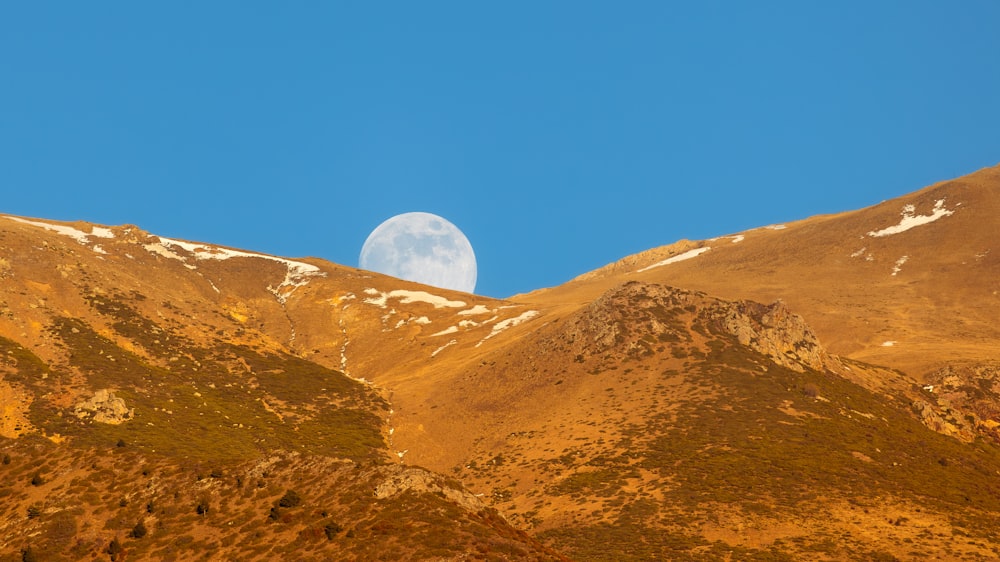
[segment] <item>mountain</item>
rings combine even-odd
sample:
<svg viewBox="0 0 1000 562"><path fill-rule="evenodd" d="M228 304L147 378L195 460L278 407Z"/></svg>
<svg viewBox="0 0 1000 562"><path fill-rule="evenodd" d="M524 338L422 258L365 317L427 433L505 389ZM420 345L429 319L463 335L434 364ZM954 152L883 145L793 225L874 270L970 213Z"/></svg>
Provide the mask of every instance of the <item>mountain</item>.
<svg viewBox="0 0 1000 562"><path fill-rule="evenodd" d="M292 259L157 236L140 229L0 216L0 498L0 559L276 559L794 560L991 559L1000 555L1000 405L998 335L1000 168L991 168L859 211L816 217L704 241L682 241L631 256L562 285L500 300L436 289L310 258Z"/></svg>
<svg viewBox="0 0 1000 562"><path fill-rule="evenodd" d="M996 346L1000 330L995 321L1000 311L1000 257L997 242L1000 231L1000 167L984 169L965 177L932 185L909 195L857 211L817 217L782 225L774 225L706 241L683 241L630 256L550 291L539 291L549 299L579 298L600 293L627 278L697 288L728 299L780 300L805 317L833 353L902 369L920 379L947 365L975 363L997 358Z"/></svg>

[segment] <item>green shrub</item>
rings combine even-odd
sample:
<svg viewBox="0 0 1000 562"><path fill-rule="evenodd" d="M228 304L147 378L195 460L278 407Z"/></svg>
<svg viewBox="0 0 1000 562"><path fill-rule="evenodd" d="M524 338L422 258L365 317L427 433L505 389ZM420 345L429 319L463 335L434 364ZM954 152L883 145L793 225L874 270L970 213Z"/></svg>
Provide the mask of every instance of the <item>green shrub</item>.
<svg viewBox="0 0 1000 562"><path fill-rule="evenodd" d="M145 527L144 521L140 520L133 528L130 534L132 538L140 539L146 536L149 530Z"/></svg>
<svg viewBox="0 0 1000 562"><path fill-rule="evenodd" d="M296 492L292 490L288 490L284 495L278 502L278 506L288 508L297 506L301 504L301 498Z"/></svg>
<svg viewBox="0 0 1000 562"><path fill-rule="evenodd" d="M111 561L114 562L120 559L124 553L124 549L121 544L118 538L116 536L111 542L107 548L107 552L110 556Z"/></svg>

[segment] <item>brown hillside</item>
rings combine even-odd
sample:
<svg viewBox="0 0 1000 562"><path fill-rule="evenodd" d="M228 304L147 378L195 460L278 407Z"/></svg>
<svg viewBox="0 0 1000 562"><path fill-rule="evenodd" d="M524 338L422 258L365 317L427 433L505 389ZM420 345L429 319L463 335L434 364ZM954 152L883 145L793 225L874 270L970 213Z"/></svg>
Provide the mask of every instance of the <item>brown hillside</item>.
<svg viewBox="0 0 1000 562"><path fill-rule="evenodd" d="M705 241L684 241L631 256L565 284L503 301L432 288L314 259L290 259L156 236L133 226L110 227L0 216L0 475L0 560L35 559L343 559L816 560L986 560L1000 556L1000 394L997 339L1000 169L992 168L860 211L813 218Z"/></svg>
<svg viewBox="0 0 1000 562"><path fill-rule="evenodd" d="M784 300L791 309L803 315L833 353L904 370L919 379L949 363L976 363L997 358L1000 306L1000 167L994 167L951 181L942 182L903 197L857 211L812 218L788 224L765 227L712 240L676 243L629 257L556 288L525 295L518 301L555 303L588 301L623 280L643 280L702 290L728 299ZM705 252L692 258L656 266L695 248Z"/></svg>

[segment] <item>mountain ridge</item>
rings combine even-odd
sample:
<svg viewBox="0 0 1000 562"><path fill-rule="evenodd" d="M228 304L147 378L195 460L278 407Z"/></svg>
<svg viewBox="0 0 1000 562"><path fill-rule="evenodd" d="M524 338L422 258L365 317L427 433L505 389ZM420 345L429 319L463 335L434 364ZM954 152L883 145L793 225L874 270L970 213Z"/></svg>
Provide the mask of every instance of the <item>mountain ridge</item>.
<svg viewBox="0 0 1000 562"><path fill-rule="evenodd" d="M317 560L336 550L351 558L480 559L916 559L928 552L976 561L1000 554L1000 527L968 522L998 519L1000 408L996 347L1000 261L991 246L1000 230L1000 168L991 168L858 211L815 217L703 241L685 240L628 257L558 286L501 300L433 288L311 258L289 258L157 236L130 225L111 227L0 215L0 451L10 459L0 491L4 561L31 548L55 560L109 555L113 538L135 556L177 559L199 552L248 559L291 555ZM143 466L183 493L142 492ZM337 493L322 483L324 469L344 475ZM304 498L308 509L278 505L289 490ZM129 459L116 479L101 478L117 458ZM148 523L144 538L128 534L139 521ZM135 498L161 505L144 515ZM242 522L229 530L218 512ZM273 471L252 468L275 458Z"/></svg>

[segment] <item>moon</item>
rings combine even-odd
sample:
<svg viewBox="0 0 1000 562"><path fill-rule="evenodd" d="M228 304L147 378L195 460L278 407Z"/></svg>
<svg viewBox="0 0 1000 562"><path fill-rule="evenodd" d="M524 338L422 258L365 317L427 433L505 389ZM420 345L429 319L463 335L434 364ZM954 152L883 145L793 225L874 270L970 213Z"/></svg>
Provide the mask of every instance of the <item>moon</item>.
<svg viewBox="0 0 1000 562"><path fill-rule="evenodd" d="M360 254L359 263L360 268L436 287L471 293L474 291L477 279L477 263L471 243L458 227L442 217L427 212L410 212L391 217L373 230L364 243Z"/></svg>

